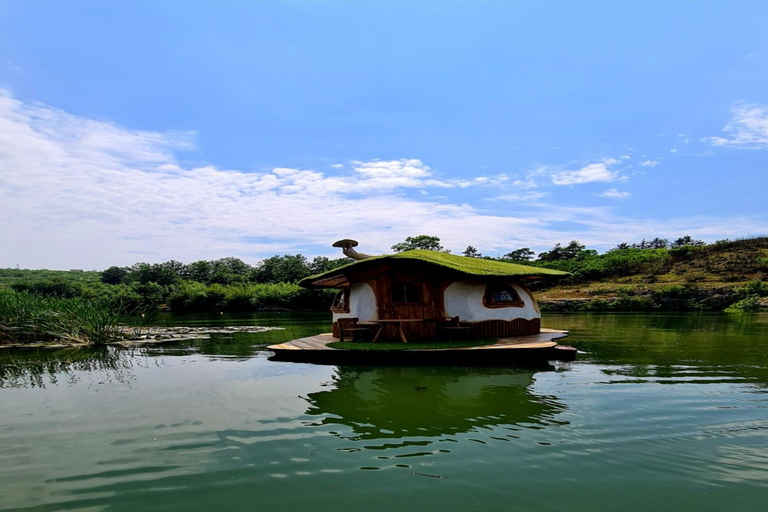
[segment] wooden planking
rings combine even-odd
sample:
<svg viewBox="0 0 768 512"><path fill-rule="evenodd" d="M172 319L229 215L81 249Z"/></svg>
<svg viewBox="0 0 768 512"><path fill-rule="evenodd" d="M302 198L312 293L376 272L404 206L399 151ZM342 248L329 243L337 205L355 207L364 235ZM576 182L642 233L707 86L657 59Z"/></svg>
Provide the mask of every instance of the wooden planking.
<svg viewBox="0 0 768 512"><path fill-rule="evenodd" d="M540 333L540 319L536 318L529 320L518 318L513 320L504 320L496 319L464 324L472 327L471 336L475 338L485 338L533 335Z"/></svg>
<svg viewBox="0 0 768 512"><path fill-rule="evenodd" d="M277 350L335 350L326 346L327 344L339 340L328 333L294 340L281 344L268 346L267 348Z"/></svg>
<svg viewBox="0 0 768 512"><path fill-rule="evenodd" d="M554 340L567 336L568 331L548 329L542 328L540 333L514 337L515 338L500 338L495 344L473 347L468 347L444 349L416 349L413 351L444 351L467 350L508 349L552 348L558 344ZM326 346L330 343L339 340L328 333L319 335L303 338L280 344L266 347L275 350L323 350L327 351L338 350Z"/></svg>

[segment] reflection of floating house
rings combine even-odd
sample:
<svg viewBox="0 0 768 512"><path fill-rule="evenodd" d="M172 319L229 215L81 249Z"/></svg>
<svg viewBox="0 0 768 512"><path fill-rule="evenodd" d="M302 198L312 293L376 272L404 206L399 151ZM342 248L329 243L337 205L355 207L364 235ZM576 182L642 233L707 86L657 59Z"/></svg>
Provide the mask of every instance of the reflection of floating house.
<svg viewBox="0 0 768 512"><path fill-rule="evenodd" d="M445 367L426 372L422 369L410 367L380 367L340 366L331 381L323 390L308 394L305 398L310 406L306 414L320 417L319 421L326 425L342 425L348 428L334 429L340 437L384 441L380 444L366 443L367 448L378 450L404 447L417 436L421 453L426 444L447 435L482 431L490 435L500 426L498 434L505 432L511 426L523 428L539 428L562 421L556 417L566 409L556 396L536 393L534 389L534 375L541 372L527 369Z"/></svg>
<svg viewBox="0 0 768 512"><path fill-rule="evenodd" d="M333 245L343 248L346 255L359 260L342 267L300 281L303 287L340 289L331 307L333 314L333 334L326 342L368 334L375 341L392 337L400 341L497 338L508 347L532 344L531 349L554 348L554 339L565 336L565 331L542 330L538 305L526 282L563 278L569 273L518 264L466 257L428 250L414 250L383 256L369 256L354 251L357 241L343 240ZM472 349L487 350L500 347L491 345ZM283 346L275 346L277 351L292 350Z"/></svg>

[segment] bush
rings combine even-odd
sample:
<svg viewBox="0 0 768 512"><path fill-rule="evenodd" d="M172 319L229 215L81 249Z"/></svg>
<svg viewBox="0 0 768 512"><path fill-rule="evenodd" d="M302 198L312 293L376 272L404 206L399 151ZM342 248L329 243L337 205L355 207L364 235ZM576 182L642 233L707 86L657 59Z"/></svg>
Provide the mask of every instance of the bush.
<svg viewBox="0 0 768 512"><path fill-rule="evenodd" d="M755 312L760 310L761 308L759 297L758 295L751 295L747 297L734 303L723 311L730 313L751 312Z"/></svg>
<svg viewBox="0 0 768 512"><path fill-rule="evenodd" d="M737 292L745 297L745 298L752 295L755 295L759 297L763 297L768 296L768 284L760 280L755 280L749 282L743 287L737 289Z"/></svg>

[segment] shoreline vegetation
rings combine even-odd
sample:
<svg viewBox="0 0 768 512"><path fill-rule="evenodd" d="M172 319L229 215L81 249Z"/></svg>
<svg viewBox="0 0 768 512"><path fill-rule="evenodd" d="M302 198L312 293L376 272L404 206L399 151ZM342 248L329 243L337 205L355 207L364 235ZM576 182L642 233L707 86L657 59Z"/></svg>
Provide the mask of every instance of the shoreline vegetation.
<svg viewBox="0 0 768 512"><path fill-rule="evenodd" d="M325 311L336 293L332 290L307 290L296 284L302 279L352 262L347 258L331 259L319 256L310 261L302 255L283 255L266 259L256 266L251 266L236 258L194 262L186 265L176 261L157 264L138 263L130 267L111 267L101 272L76 270L67 271L0 269L0 346L66 345L70 346L101 345L126 339L129 330L135 331L155 311L179 312ZM768 309L768 236L723 241L707 244L685 236L673 242L659 238L632 244L623 243L602 255L574 241L564 246L560 244L534 258L532 250L521 248L495 258L484 256L471 245L463 252L465 256L524 264L570 272L571 276L553 285L533 284L532 288L543 311L706 311L753 312ZM438 238L422 235L392 247L397 252L417 248L443 251Z"/></svg>
<svg viewBox="0 0 768 512"><path fill-rule="evenodd" d="M258 333L282 328L258 326L187 327L162 327L151 325L145 314L133 319L126 317L116 305L89 301L79 298L46 297L22 292L14 292L0 289L0 348L41 347L60 348L67 347L117 345L128 346L209 339L212 334ZM130 326L125 324L125 320L132 321Z"/></svg>

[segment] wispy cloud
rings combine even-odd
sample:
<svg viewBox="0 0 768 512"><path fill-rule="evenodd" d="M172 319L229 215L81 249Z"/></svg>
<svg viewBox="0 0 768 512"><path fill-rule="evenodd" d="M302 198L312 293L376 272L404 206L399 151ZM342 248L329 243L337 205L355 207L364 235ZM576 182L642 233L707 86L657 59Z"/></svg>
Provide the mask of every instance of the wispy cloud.
<svg viewBox="0 0 768 512"><path fill-rule="evenodd" d="M732 117L730 121L722 130L726 133L726 137L709 137L702 139L718 146L729 146L753 149L768 149L768 107L743 104L739 104L731 110Z"/></svg>
<svg viewBox="0 0 768 512"><path fill-rule="evenodd" d="M613 189L608 189L601 193L596 195L600 197L612 199L623 200L631 196L630 192L620 191L616 190L618 189L612 188Z"/></svg>
<svg viewBox="0 0 768 512"><path fill-rule="evenodd" d="M607 158L602 161L603 162L590 164L577 170L557 173L551 176L552 183L556 185L572 185L596 182L611 182L619 178L619 172L610 170L608 166L619 163L617 159Z"/></svg>
<svg viewBox="0 0 768 512"><path fill-rule="evenodd" d="M660 162L656 160L647 160L639 163L639 165L646 167L650 167L652 168L657 166Z"/></svg>

